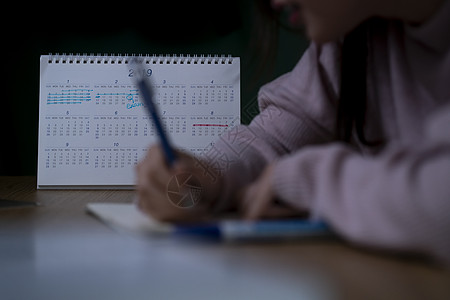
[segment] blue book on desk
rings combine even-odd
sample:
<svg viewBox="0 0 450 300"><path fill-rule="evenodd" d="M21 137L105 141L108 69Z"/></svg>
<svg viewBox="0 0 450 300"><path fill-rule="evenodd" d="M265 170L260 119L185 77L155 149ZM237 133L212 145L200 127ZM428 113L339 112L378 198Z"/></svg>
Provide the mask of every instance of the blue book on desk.
<svg viewBox="0 0 450 300"><path fill-rule="evenodd" d="M190 235L219 238L228 241L253 241L276 240L287 240L310 237L319 237L333 235L328 226L322 222L302 219L262 220L258 221L230 220L221 220L216 222L193 224L181 224L163 223L153 219L139 211L136 206L130 203L89 203L86 208L87 212L95 216L110 226L121 231L127 231L133 233L159 235L182 235L186 236Z"/></svg>

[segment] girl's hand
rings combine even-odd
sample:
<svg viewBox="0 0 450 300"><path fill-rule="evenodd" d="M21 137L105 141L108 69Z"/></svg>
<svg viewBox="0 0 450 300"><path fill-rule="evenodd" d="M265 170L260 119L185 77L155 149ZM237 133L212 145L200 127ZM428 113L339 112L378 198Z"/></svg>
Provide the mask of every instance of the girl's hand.
<svg viewBox="0 0 450 300"><path fill-rule="evenodd" d="M305 216L305 213L294 209L293 208L276 203L272 185L273 183L273 173L275 164L269 164L255 181L246 187L239 193L238 200L244 218L248 220L254 220L262 218L277 218L299 216Z"/></svg>
<svg viewBox="0 0 450 300"><path fill-rule="evenodd" d="M218 175L212 174L213 170L195 158L185 153L177 152L177 159L173 167L169 168L166 163L164 154L160 146L155 146L150 148L146 156L137 166L137 204L140 210L149 215L161 221L198 221L207 218L209 210L215 200L220 193L221 181Z"/></svg>

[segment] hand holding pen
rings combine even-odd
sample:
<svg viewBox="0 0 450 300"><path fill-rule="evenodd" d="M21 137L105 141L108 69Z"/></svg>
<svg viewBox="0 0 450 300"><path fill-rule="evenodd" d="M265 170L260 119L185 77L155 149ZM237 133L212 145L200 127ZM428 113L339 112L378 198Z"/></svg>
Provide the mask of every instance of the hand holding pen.
<svg viewBox="0 0 450 300"><path fill-rule="evenodd" d="M156 129L160 144L150 148L146 156L137 166L137 205L144 212L160 220L169 221L183 221L204 219L207 215L212 199L217 199L219 183L218 176L215 181L206 175L202 166L196 158L188 154L175 151L170 142L169 137L164 130L159 115L157 106L154 102L152 85L142 62L139 58L133 58L129 64L134 70L132 79L138 88L149 114ZM190 199L193 205L189 207L183 204Z"/></svg>

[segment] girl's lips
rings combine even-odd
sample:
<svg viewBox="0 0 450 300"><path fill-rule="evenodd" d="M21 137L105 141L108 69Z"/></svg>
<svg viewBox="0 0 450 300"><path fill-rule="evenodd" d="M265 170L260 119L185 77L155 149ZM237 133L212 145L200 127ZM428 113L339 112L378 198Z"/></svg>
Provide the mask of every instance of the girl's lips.
<svg viewBox="0 0 450 300"><path fill-rule="evenodd" d="M278 12L282 12L285 17L291 26L297 26L302 25L302 17L301 8L299 5L295 4L289 4L272 1L271 4L273 9Z"/></svg>
<svg viewBox="0 0 450 300"><path fill-rule="evenodd" d="M288 20L291 25L296 26L302 24L302 20L301 11L299 7L293 7L290 12Z"/></svg>
<svg viewBox="0 0 450 300"><path fill-rule="evenodd" d="M280 11L284 8L285 4L284 4L277 2L271 1L271 5L272 9L276 11Z"/></svg>

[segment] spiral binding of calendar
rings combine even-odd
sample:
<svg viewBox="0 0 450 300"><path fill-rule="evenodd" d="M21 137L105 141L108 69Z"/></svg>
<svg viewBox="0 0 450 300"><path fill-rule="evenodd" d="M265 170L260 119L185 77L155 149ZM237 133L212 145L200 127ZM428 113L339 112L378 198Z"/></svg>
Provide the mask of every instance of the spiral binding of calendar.
<svg viewBox="0 0 450 300"><path fill-rule="evenodd" d="M178 55L174 54L172 55L168 54L164 55L148 54L143 55L141 54L136 55L134 54L130 55L126 54L125 55L117 54L119 55L110 54L112 55L104 54L67 54L50 54L48 56L48 63L59 64L128 64L131 58L136 57L143 60L144 63L149 64L232 64L234 58L230 55Z"/></svg>

